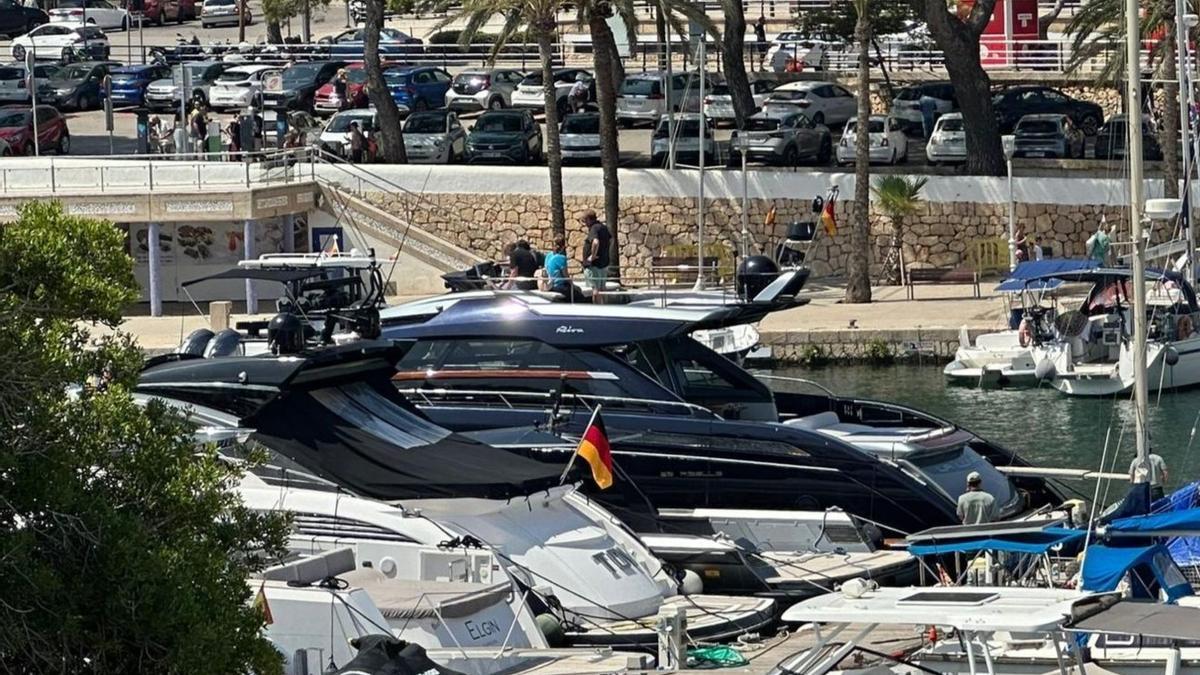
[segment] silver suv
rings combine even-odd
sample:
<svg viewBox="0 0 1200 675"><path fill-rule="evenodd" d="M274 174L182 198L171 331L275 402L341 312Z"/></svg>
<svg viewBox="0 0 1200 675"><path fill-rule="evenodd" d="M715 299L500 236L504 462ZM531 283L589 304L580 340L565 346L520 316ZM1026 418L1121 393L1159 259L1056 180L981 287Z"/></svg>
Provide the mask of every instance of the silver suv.
<svg viewBox="0 0 1200 675"><path fill-rule="evenodd" d="M617 99L616 114L618 122L624 126L630 126L635 122L644 121L653 124L670 109L676 112L687 111L699 111L699 79L696 73L675 73L668 79L664 71L652 71L627 76L620 86ZM670 100L668 104L668 83ZM707 80L706 86L711 86Z"/></svg>
<svg viewBox="0 0 1200 675"><path fill-rule="evenodd" d="M819 164L828 164L832 154L831 132L826 126L815 124L803 112L780 116L759 113L749 117L745 130L733 132L730 142L730 154L728 162L730 166L738 166L741 162L741 154L745 153L747 161L761 161L788 166L796 166L803 160L812 160Z"/></svg>
<svg viewBox="0 0 1200 675"><path fill-rule="evenodd" d="M523 74L517 71L504 69L470 69L460 73L454 77L450 88L445 95L446 107L452 110L463 111L497 110L511 106L512 95L523 78Z"/></svg>

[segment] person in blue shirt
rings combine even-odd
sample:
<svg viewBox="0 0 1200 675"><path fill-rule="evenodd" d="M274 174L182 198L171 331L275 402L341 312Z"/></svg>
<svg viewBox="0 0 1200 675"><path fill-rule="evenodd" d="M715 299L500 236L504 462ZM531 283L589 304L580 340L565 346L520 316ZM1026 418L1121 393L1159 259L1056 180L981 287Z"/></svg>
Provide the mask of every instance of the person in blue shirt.
<svg viewBox="0 0 1200 675"><path fill-rule="evenodd" d="M558 235L554 240L552 251L545 256L544 267L547 278L547 288L562 295L566 300L574 302L586 301L586 298L570 280L568 268L568 259L566 253L566 243L564 237Z"/></svg>

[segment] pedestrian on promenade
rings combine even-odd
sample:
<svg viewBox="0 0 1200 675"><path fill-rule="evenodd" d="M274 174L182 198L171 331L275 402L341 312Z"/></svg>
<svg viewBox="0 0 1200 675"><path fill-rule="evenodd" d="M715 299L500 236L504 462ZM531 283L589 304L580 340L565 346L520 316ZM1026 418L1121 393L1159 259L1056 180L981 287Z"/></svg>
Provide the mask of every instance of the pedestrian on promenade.
<svg viewBox="0 0 1200 675"><path fill-rule="evenodd" d="M1156 501L1164 497L1164 485L1168 478L1167 467L1162 457L1152 451L1148 456L1145 466L1140 465L1138 458L1134 458L1130 465L1129 472L1131 484L1137 484L1149 482L1151 500Z"/></svg>
<svg viewBox="0 0 1200 675"><path fill-rule="evenodd" d="M610 231L604 223L599 221L594 210L588 208L581 217L580 221L587 229L583 252L583 263L585 276L594 292L605 290L610 259L611 240L612 236Z"/></svg>
<svg viewBox="0 0 1200 675"><path fill-rule="evenodd" d="M1015 258L1018 264L1029 260L1029 242L1025 231L1025 227L1023 223L1018 223L1015 228L1013 241Z"/></svg>
<svg viewBox="0 0 1200 675"><path fill-rule="evenodd" d="M581 72L576 75L576 79L568 95L568 100L570 108L573 113L577 113L584 110L589 99L590 79L586 73Z"/></svg>
<svg viewBox="0 0 1200 675"><path fill-rule="evenodd" d="M759 70L765 70L765 55L768 49L765 26L765 17L760 14L754 24L754 29L756 45L756 50L758 54L759 64ZM751 65L753 69L753 58Z"/></svg>
<svg viewBox="0 0 1200 675"><path fill-rule="evenodd" d="M350 161L353 163L361 163L363 159L363 153L366 141L357 121L350 123L350 129L348 133L348 138L350 149Z"/></svg>
<svg viewBox="0 0 1200 675"><path fill-rule="evenodd" d="M198 103L193 106L188 125L190 139L195 153L200 156L204 151L204 144L207 137L207 129L208 121L202 104Z"/></svg>
<svg viewBox="0 0 1200 675"><path fill-rule="evenodd" d="M350 102L348 94L348 88L347 71L344 67L337 71L333 83L335 95L338 100L339 111L343 111L350 108Z"/></svg>
<svg viewBox="0 0 1200 675"><path fill-rule="evenodd" d="M964 525L971 525L987 523L994 520L996 514L995 497L982 489L982 476L977 472L973 471L968 474L967 481L967 490L957 499L957 514Z"/></svg>
<svg viewBox="0 0 1200 675"><path fill-rule="evenodd" d="M229 135L228 152L230 161L239 161L241 158L241 136L240 123L236 117L229 122L225 132Z"/></svg>

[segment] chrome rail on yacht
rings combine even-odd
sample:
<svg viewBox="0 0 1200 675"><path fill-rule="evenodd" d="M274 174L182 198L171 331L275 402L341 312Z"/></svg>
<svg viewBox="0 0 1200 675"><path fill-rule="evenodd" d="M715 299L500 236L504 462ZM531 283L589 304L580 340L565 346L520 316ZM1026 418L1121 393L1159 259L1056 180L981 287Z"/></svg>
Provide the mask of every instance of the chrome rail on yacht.
<svg viewBox="0 0 1200 675"><path fill-rule="evenodd" d="M486 399L491 398L508 408L517 408L512 400L531 399L549 401L556 399L577 401L589 412L595 408L593 404L629 404L633 407L649 407L654 406L680 409L689 414L699 413L704 416L721 417L709 409L699 405L681 401L570 393L520 391L510 390L504 391L415 387L396 389L403 395L417 398L426 405L434 405L437 401L463 397Z"/></svg>

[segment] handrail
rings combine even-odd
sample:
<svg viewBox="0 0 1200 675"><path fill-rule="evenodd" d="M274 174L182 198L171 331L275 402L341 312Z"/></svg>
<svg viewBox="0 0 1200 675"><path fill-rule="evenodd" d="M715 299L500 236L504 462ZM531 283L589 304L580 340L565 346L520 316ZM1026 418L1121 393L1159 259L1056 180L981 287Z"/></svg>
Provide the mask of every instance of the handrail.
<svg viewBox="0 0 1200 675"><path fill-rule="evenodd" d="M669 408L679 408L708 417L720 418L721 417L706 407L684 401L584 394L577 393L537 392L510 390L476 390L420 387L406 388L396 387L399 392L406 395L418 396L431 405L435 402L428 397L431 395L437 397L468 396L494 396L509 408L515 408L507 399L542 399L546 400L557 398L577 400L590 410L589 402L610 403L630 403L643 406L665 406Z"/></svg>
<svg viewBox="0 0 1200 675"><path fill-rule="evenodd" d="M830 389L823 385L814 381L807 379L788 376L784 376L762 373L754 373L756 378L762 380L777 380L805 384L813 387L825 393L829 396L838 399L838 395Z"/></svg>

